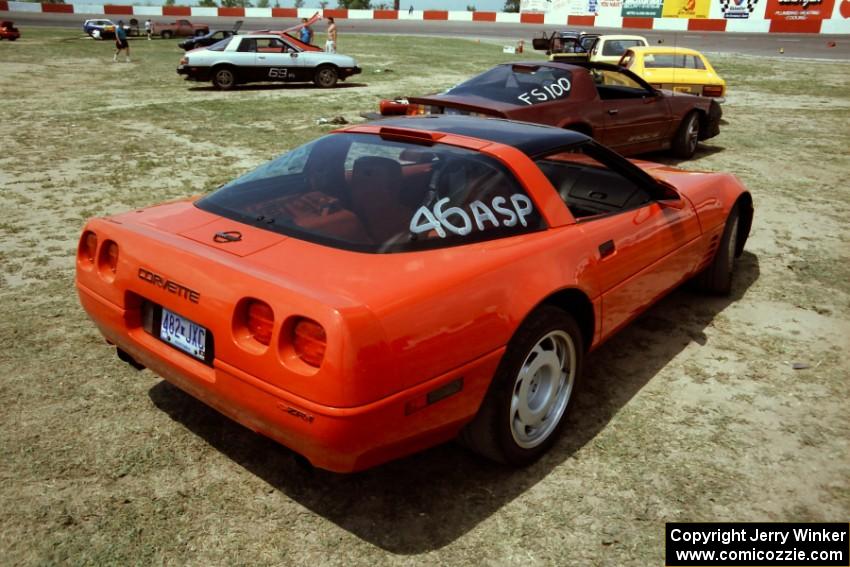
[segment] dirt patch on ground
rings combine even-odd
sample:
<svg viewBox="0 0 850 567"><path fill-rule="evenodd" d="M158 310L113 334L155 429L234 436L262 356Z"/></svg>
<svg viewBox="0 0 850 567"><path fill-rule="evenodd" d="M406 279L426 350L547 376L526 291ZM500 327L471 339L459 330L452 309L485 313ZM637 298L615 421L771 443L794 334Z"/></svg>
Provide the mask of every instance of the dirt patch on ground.
<svg viewBox="0 0 850 567"><path fill-rule="evenodd" d="M28 44L0 44L0 58L16 79L0 85L8 129L0 133L4 151L0 159L0 314L0 405L0 479L0 560L7 564L82 563L411 564L520 564L661 565L665 521L845 521L850 513L850 418L847 413L850 333L850 235L847 173L850 169L850 64L718 56L712 61L731 86L721 133L681 168L735 172L753 192L757 217L729 299L708 298L683 290L673 293L592 356L565 435L546 458L525 470L509 470L481 460L451 444L361 474L344 477L301 469L288 451L241 428L145 371L139 373L120 363L79 308L73 286L73 256L84 219L207 191L274 155L330 130L315 119L343 115L352 122L381 97L438 91L505 58L495 45L439 39L442 64L434 69L421 67L422 54L434 49L430 38L346 37L346 43L365 68L349 87L331 91L265 85L224 94L178 80L173 70L180 55L172 42L132 42L134 64L111 63L111 42L71 41L68 31L33 30ZM49 70L55 89L46 89L33 64ZM808 76L829 78L816 86Z"/></svg>

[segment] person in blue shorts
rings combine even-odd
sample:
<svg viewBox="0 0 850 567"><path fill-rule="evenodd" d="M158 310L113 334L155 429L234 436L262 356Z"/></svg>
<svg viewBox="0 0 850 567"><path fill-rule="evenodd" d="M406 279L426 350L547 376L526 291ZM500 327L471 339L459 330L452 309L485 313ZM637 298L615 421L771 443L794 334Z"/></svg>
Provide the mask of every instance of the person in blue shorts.
<svg viewBox="0 0 850 567"><path fill-rule="evenodd" d="M125 51L126 61L130 63L130 51L126 31L124 28L123 21L120 19L115 28L115 37L116 51L113 58L113 61L117 61L118 56L123 49Z"/></svg>
<svg viewBox="0 0 850 567"><path fill-rule="evenodd" d="M313 36L313 31L308 24L307 18L302 18L302 27L300 31L300 39L302 43L311 44Z"/></svg>

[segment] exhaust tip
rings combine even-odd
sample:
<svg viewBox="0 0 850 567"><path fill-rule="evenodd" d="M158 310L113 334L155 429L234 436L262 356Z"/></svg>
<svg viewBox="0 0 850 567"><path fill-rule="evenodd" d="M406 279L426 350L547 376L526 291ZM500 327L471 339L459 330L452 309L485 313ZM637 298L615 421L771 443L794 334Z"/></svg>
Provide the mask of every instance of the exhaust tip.
<svg viewBox="0 0 850 567"><path fill-rule="evenodd" d="M116 353L119 359L128 364L137 370L140 371L145 369L145 366L137 361L125 351L119 348L116 348Z"/></svg>

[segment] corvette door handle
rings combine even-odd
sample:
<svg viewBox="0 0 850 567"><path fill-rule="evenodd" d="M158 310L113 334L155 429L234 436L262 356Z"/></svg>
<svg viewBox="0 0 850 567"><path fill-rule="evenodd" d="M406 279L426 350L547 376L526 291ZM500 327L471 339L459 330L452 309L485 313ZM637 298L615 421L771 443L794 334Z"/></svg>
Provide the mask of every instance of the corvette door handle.
<svg viewBox="0 0 850 567"><path fill-rule="evenodd" d="M615 252L615 245L612 239L599 245L599 249L601 260L611 255Z"/></svg>
<svg viewBox="0 0 850 567"><path fill-rule="evenodd" d="M618 114L619 110L617 109L610 109L607 111L609 115L614 115Z"/></svg>

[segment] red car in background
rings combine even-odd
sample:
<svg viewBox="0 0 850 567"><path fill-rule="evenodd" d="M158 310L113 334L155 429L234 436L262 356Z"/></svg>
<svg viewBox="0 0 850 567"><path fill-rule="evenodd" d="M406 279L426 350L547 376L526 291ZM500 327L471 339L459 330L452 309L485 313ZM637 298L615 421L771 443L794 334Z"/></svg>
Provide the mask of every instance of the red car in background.
<svg viewBox="0 0 850 567"><path fill-rule="evenodd" d="M381 115L399 115L456 114L505 118L560 127L585 133L622 154L629 155L668 149L677 157L690 158L695 152L698 142L718 135L722 111L720 105L708 97L687 95L656 89L634 73L617 66L603 63L522 62L499 65L441 93L381 103Z"/></svg>
<svg viewBox="0 0 850 567"><path fill-rule="evenodd" d="M0 24L0 40L6 39L10 41L16 41L20 36L20 32L14 25L13 21L2 21Z"/></svg>

